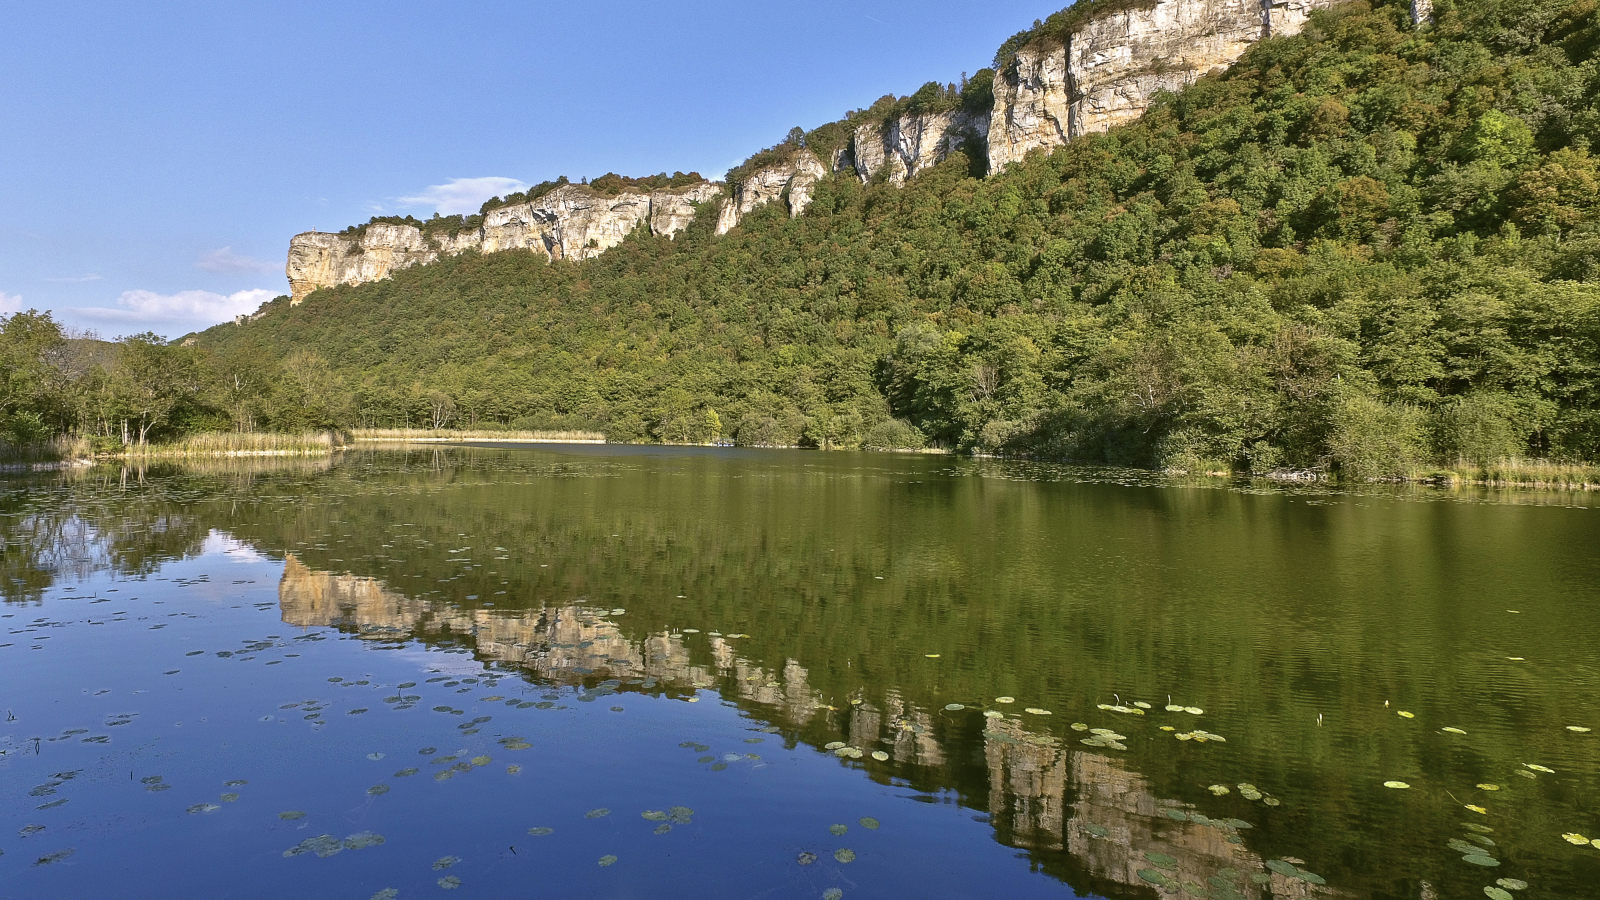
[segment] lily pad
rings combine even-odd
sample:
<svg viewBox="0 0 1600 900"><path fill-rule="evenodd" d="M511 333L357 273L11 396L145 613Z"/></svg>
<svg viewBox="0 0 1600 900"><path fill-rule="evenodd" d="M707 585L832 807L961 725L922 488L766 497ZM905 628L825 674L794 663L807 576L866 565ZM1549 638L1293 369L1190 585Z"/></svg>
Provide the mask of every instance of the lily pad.
<svg viewBox="0 0 1600 900"><path fill-rule="evenodd" d="M1498 785L1490 783L1481 783L1476 785L1477 788L1487 791L1498 791L1502 788Z"/></svg>
<svg viewBox="0 0 1600 900"><path fill-rule="evenodd" d="M1051 711L1040 708L1030 707L1024 710L1026 713L1036 715L1052 715Z"/></svg>
<svg viewBox="0 0 1600 900"><path fill-rule="evenodd" d="M1010 704L1015 702L1015 697L1004 696L1002 697L997 697L994 702L1002 704Z"/></svg>
<svg viewBox="0 0 1600 900"><path fill-rule="evenodd" d="M614 864L618 861L618 856L609 854L601 857L598 861L598 865L601 867L608 867Z"/></svg>
<svg viewBox="0 0 1600 900"><path fill-rule="evenodd" d="M1299 869L1294 865L1282 860L1268 860L1265 864L1268 869L1276 873L1286 877L1295 878L1299 876Z"/></svg>
<svg viewBox="0 0 1600 900"><path fill-rule="evenodd" d="M840 848L834 852L833 857L840 863L848 863L852 862L856 859L856 855L854 851L847 848Z"/></svg>
<svg viewBox="0 0 1600 900"><path fill-rule="evenodd" d="M881 823L876 819L870 816L859 819L859 824L863 827L870 830L875 830L879 828Z"/></svg>
<svg viewBox="0 0 1600 900"><path fill-rule="evenodd" d="M1464 730L1453 727L1443 727L1441 731L1454 734L1463 735L1468 734Z"/></svg>
<svg viewBox="0 0 1600 900"><path fill-rule="evenodd" d="M454 856L444 856L434 862L431 867L435 870L446 870L461 862L461 858Z"/></svg>
<svg viewBox="0 0 1600 900"><path fill-rule="evenodd" d="M1407 783L1399 781L1387 781L1383 783L1386 788L1397 789L1409 789L1410 785Z"/></svg>
<svg viewBox="0 0 1600 900"><path fill-rule="evenodd" d="M591 819L595 819L607 816L611 811L607 808L596 808L585 813L585 817Z"/></svg>
<svg viewBox="0 0 1600 900"><path fill-rule="evenodd" d="M1580 834L1574 833L1562 834L1563 839L1572 844L1581 846L1589 843L1589 839Z"/></svg>
<svg viewBox="0 0 1600 900"><path fill-rule="evenodd" d="M1497 885L1508 890L1524 890L1528 888L1528 883L1519 879L1509 878L1501 878L1496 881Z"/></svg>
<svg viewBox="0 0 1600 900"><path fill-rule="evenodd" d="M1496 867L1501 864L1497 859L1480 853L1466 854L1462 857L1465 862L1475 865L1486 867Z"/></svg>
<svg viewBox="0 0 1600 900"><path fill-rule="evenodd" d="M874 760L881 762L888 761L890 757L887 752L879 750L880 751L874 751L871 755Z"/></svg>
<svg viewBox="0 0 1600 900"><path fill-rule="evenodd" d="M843 894L842 890L836 887L825 890L822 895L822 900L842 900Z"/></svg>
<svg viewBox="0 0 1600 900"><path fill-rule="evenodd" d="M292 810L278 813L278 817L282 820L289 821L304 819L307 815L304 811Z"/></svg>
<svg viewBox="0 0 1600 900"><path fill-rule="evenodd" d="M554 829L549 827L539 826L528 829L527 834L534 836L546 836L554 833Z"/></svg>
<svg viewBox="0 0 1600 900"><path fill-rule="evenodd" d="M950 703L945 706L946 711L959 711L965 709L964 704L958 703Z"/></svg>
<svg viewBox="0 0 1600 900"><path fill-rule="evenodd" d="M1487 886L1483 888L1484 894L1492 900L1513 900L1513 895L1508 891L1502 888L1495 886Z"/></svg>
<svg viewBox="0 0 1600 900"><path fill-rule="evenodd" d="M1549 768L1541 765L1527 763L1523 764L1529 769L1533 771L1548 774L1555 774L1555 770Z"/></svg>
<svg viewBox="0 0 1600 900"><path fill-rule="evenodd" d="M460 887L461 883L461 878L452 875L439 878L437 883L440 888L447 890L452 890Z"/></svg>
<svg viewBox="0 0 1600 900"><path fill-rule="evenodd" d="M1145 860L1158 867L1164 869L1173 869L1177 867L1178 860L1170 855L1153 851L1146 851L1143 855Z"/></svg>
<svg viewBox="0 0 1600 900"><path fill-rule="evenodd" d="M1580 726L1567 726L1567 730L1576 733L1589 733L1593 730L1588 727Z"/></svg>
<svg viewBox="0 0 1600 900"><path fill-rule="evenodd" d="M834 824L829 826L830 833L836 836L841 836L848 832L848 827L843 824Z"/></svg>

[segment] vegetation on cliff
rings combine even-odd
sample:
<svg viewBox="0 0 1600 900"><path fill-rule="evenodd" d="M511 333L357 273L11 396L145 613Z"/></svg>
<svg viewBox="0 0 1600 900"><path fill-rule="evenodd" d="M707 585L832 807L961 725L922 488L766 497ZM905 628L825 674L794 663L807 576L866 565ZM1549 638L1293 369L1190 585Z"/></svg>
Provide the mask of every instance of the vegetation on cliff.
<svg viewBox="0 0 1600 900"><path fill-rule="evenodd" d="M1591 147L1600 134L1595 52L1600 33L1592 0L1439 2L1434 26L1414 29L1402 0L1358 1L1316 14L1300 36L1262 41L1229 71L1159 100L1139 122L1038 155L982 180L961 153L899 188L834 175L818 183L809 213L791 221L780 203L756 211L720 239L706 210L674 241L641 232L592 262L547 264L531 253L466 254L365 285L319 290L309 302L198 337L213 371L242 373L237 393L202 404L214 414L266 423L414 426L446 414L458 426L599 429L615 440L733 440L746 445L879 446L917 443L1183 470L1321 468L1361 477L1412 475L1440 466L1486 472L1505 459L1600 459L1600 180Z"/></svg>

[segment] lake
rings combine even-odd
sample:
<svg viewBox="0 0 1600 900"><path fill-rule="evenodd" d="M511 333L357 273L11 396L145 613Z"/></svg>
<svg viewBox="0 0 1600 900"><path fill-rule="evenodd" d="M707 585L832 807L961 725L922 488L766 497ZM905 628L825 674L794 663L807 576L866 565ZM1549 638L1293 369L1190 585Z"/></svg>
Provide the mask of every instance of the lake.
<svg viewBox="0 0 1600 900"><path fill-rule="evenodd" d="M331 460L233 461L8 477L0 482L0 852L0 897L239 898L587 897L828 898L1592 898L1600 894L1600 579L1600 521L1585 495L1187 481L1150 474L935 456L599 446L351 451Z"/></svg>

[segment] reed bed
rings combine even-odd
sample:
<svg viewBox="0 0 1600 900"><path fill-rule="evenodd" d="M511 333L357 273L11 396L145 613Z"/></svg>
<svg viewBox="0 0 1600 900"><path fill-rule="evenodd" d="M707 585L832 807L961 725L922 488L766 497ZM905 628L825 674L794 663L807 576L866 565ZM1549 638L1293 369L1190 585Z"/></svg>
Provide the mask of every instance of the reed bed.
<svg viewBox="0 0 1600 900"><path fill-rule="evenodd" d="M603 433L587 431L464 430L393 429L357 429L352 432L353 440L359 442L437 443L470 441L486 441L510 443L581 443L602 444L606 441Z"/></svg>
<svg viewBox="0 0 1600 900"><path fill-rule="evenodd" d="M91 458L93 454L92 443L88 438L75 435L60 435L43 441L23 443L14 443L0 437L0 465L10 469L39 467L57 468L64 463L68 464Z"/></svg>
<svg viewBox="0 0 1600 900"><path fill-rule="evenodd" d="M1443 480L1499 487L1515 486L1567 490L1600 490L1600 467L1586 464L1534 459L1508 458L1483 467L1464 462L1445 473Z"/></svg>
<svg viewBox="0 0 1600 900"><path fill-rule="evenodd" d="M251 456L297 456L326 455L346 447L346 436L337 432L310 432L298 434L225 432L208 432L189 436L170 443L128 446L109 456L126 459Z"/></svg>

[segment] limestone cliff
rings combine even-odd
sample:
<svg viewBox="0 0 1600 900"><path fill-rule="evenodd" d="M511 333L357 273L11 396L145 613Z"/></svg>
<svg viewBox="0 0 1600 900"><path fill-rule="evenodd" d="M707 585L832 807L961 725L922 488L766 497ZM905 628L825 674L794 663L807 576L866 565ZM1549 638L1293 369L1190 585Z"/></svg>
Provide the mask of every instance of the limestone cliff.
<svg viewBox="0 0 1600 900"><path fill-rule="evenodd" d="M1341 0L1122 0L1089 13L1063 36L1042 37L1022 47L994 78L992 109L910 113L856 127L846 146L824 163L811 150L795 144L764 153L729 185L719 210L715 233L726 234L756 208L782 199L793 217L809 208L817 182L831 172L853 171L865 181L881 174L898 186L970 141L987 150L989 171L998 172L1035 150L1048 151L1082 135L1101 132L1138 118L1159 92L1179 90L1207 73L1228 67L1260 39L1299 33L1312 11ZM655 234L673 236L692 222L695 205L714 198L724 186L704 182L691 188L602 196L582 185L565 185L533 201L491 210L480 227L452 235L426 234L413 226L372 224L354 239L311 231L293 238L286 269L295 305L319 287L377 281L397 270L469 250L487 253L527 248L549 259L587 260L615 246L643 223ZM1429 20L1432 0L1413 0L1412 18L1420 26Z"/></svg>
<svg viewBox="0 0 1600 900"><path fill-rule="evenodd" d="M751 211L770 202L786 197L791 217L800 216L809 206L813 198L815 183L827 174L828 170L813 152L805 148L790 153L783 161L759 167L732 186L731 195L724 199L716 228L717 235L725 234L733 228Z"/></svg>
<svg viewBox="0 0 1600 900"><path fill-rule="evenodd" d="M835 171L853 167L863 181L869 181L882 170L890 184L900 185L918 173L940 163L970 139L981 143L986 139L989 126L989 116L986 111L975 114L959 110L931 113L908 113L878 125L864 125L856 128L849 149L835 158Z"/></svg>
<svg viewBox="0 0 1600 900"><path fill-rule="evenodd" d="M673 237L692 221L695 204L712 199L721 191L720 185L706 182L686 188L603 196L582 185L563 185L535 200L495 209L486 214L481 226L458 233L426 235L415 226L373 223L354 239L321 232L307 232L292 238L286 269L294 305L317 288L381 280L397 270L470 250L489 253L515 249L529 249L549 259L587 260L616 245L643 223L655 234Z"/></svg>
<svg viewBox="0 0 1600 900"><path fill-rule="evenodd" d="M1093 17L1061 40L1024 47L995 81L995 102L988 131L988 152L991 171L999 171L1035 149L1051 149L1082 135L1100 132L1140 117L1157 92L1179 90L1206 73L1228 67L1261 38L1298 34L1313 9L1332 6L1339 0L1150 0Z"/></svg>

